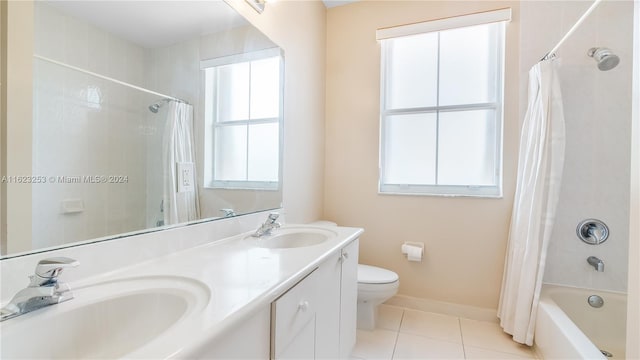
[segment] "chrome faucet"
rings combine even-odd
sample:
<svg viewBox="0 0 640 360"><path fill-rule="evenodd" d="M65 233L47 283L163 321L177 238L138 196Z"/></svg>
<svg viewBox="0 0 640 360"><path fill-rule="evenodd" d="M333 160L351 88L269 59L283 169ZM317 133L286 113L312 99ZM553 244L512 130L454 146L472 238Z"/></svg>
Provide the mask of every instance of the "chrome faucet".
<svg viewBox="0 0 640 360"><path fill-rule="evenodd" d="M280 214L276 212L271 212L267 219L256 231L252 236L257 237L267 236L271 235L272 230L281 226L281 224L275 221L278 219Z"/></svg>
<svg viewBox="0 0 640 360"><path fill-rule="evenodd" d="M225 218L228 217L233 217L237 215L234 210L235 209L229 208L224 208L219 210L221 211L219 212L223 212Z"/></svg>
<svg viewBox="0 0 640 360"><path fill-rule="evenodd" d="M30 276L30 282L27 287L19 291L7 305L0 310L0 322L50 305L60 303L72 299L73 295L68 285L58 281L58 277L64 268L71 267L77 267L80 263L76 260L64 257L56 257L42 260L37 264L34 275Z"/></svg>
<svg viewBox="0 0 640 360"><path fill-rule="evenodd" d="M596 271L600 272L604 272L604 262L600 259L594 256L591 256L587 258L587 261L590 265L594 267Z"/></svg>

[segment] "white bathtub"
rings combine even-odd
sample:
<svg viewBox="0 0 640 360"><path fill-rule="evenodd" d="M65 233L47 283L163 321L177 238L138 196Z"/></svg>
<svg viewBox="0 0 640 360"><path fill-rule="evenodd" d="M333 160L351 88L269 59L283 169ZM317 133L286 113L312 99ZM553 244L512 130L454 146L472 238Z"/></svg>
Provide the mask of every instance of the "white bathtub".
<svg viewBox="0 0 640 360"><path fill-rule="evenodd" d="M541 296L537 316L534 341L538 351L544 359L606 359L599 350L605 350L613 355L613 359L625 359L626 298L625 294L549 285L544 285ZM604 300L604 306L597 308L591 307L587 300L590 295L600 295Z"/></svg>

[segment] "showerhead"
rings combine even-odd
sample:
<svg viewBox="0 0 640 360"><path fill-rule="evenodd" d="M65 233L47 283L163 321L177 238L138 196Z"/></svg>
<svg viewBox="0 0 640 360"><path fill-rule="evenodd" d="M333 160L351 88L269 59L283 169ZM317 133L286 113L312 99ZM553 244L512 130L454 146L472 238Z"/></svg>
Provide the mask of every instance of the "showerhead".
<svg viewBox="0 0 640 360"><path fill-rule="evenodd" d="M152 113L158 113L159 110L161 106L163 106L165 102L169 102L171 100L169 99L161 99L161 100L156 102L156 103L150 105L148 108Z"/></svg>
<svg viewBox="0 0 640 360"><path fill-rule="evenodd" d="M148 107L151 112L153 113L157 113L161 105L160 103L154 103Z"/></svg>
<svg viewBox="0 0 640 360"><path fill-rule="evenodd" d="M593 58L597 63L598 69L602 71L607 71L612 69L618 65L620 61L619 57L613 53L610 49L606 48L592 48L588 51L587 55Z"/></svg>

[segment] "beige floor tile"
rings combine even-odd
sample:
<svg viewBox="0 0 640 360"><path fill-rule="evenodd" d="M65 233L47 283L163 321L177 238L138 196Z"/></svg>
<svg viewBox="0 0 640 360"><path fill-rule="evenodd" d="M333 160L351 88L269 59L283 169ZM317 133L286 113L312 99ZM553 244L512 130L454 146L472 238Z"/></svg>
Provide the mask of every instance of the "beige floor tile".
<svg viewBox="0 0 640 360"><path fill-rule="evenodd" d="M376 328L390 330L395 331L399 331L400 325L402 318L404 310L403 308L390 305L383 304L379 306L378 311L379 311L376 326Z"/></svg>
<svg viewBox="0 0 640 360"><path fill-rule="evenodd" d="M424 336L436 339L459 343L462 343L460 329L459 321L457 317L413 310L405 309L400 331L402 333Z"/></svg>
<svg viewBox="0 0 640 360"><path fill-rule="evenodd" d="M356 344L350 357L364 359L391 359L395 345L397 336L397 332L387 330L377 329L372 331L362 330L357 330L357 339Z"/></svg>
<svg viewBox="0 0 640 360"><path fill-rule="evenodd" d="M415 335L400 333L397 342L393 358L395 360L432 359L464 359L464 354L463 349L461 344Z"/></svg>
<svg viewBox="0 0 640 360"><path fill-rule="evenodd" d="M488 360L499 359L536 359L533 353L529 356L525 356L518 354L494 351L471 346L464 346L465 358L468 359L484 359Z"/></svg>
<svg viewBox="0 0 640 360"><path fill-rule="evenodd" d="M490 350L514 354L526 357L535 357L534 353L530 347L516 343L512 340L511 336L503 332L498 324L489 322L465 319L460 319L462 334L462 338L464 346L470 346Z"/></svg>

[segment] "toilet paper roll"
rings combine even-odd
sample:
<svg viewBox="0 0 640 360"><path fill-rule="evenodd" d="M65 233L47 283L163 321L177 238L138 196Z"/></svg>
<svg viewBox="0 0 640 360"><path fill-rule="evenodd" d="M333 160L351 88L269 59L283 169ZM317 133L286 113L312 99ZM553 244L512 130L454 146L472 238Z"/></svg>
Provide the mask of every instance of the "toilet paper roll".
<svg viewBox="0 0 640 360"><path fill-rule="evenodd" d="M407 253L407 257L409 261L420 262L422 261L423 251L424 250L420 247L408 245L404 245L405 248Z"/></svg>
<svg viewBox="0 0 640 360"><path fill-rule="evenodd" d="M405 254L405 256L408 252L408 246L410 245L404 244L402 245L401 246L401 250L402 254Z"/></svg>

